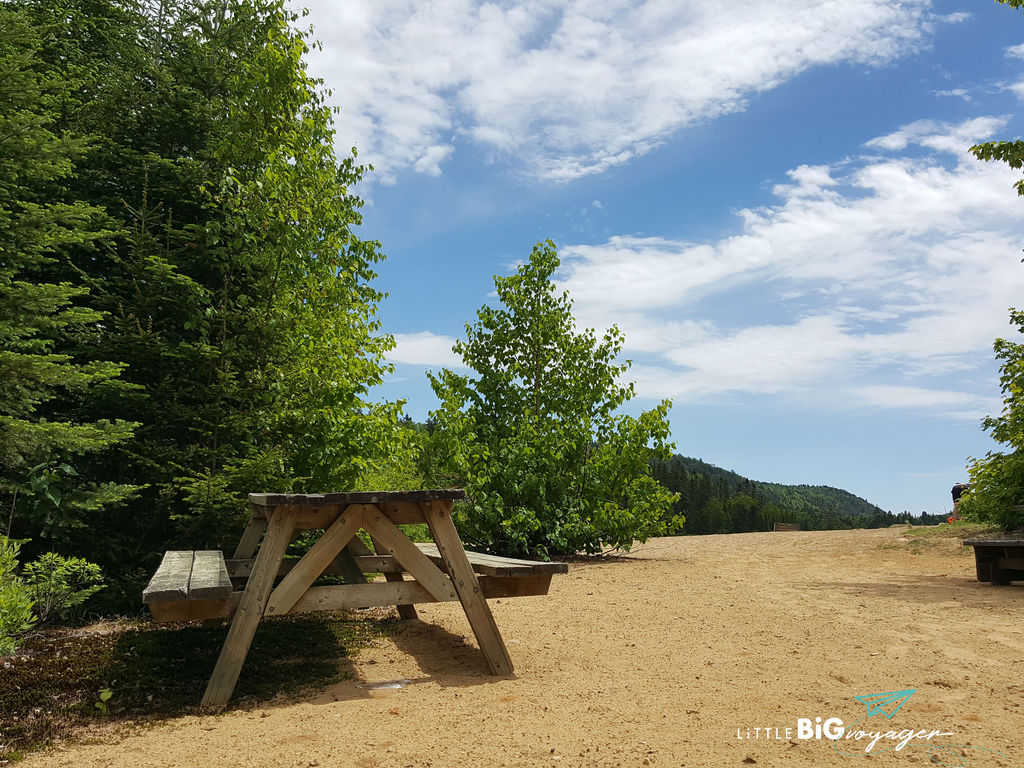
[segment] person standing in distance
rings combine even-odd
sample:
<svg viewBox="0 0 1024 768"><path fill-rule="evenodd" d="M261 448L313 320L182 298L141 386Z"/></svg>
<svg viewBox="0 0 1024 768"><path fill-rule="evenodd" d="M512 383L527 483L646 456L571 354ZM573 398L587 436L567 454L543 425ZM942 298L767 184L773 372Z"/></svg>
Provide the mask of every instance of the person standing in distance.
<svg viewBox="0 0 1024 768"><path fill-rule="evenodd" d="M958 509L961 497L971 488L969 483L957 483L952 487L953 511L951 519L954 520L959 520L959 516Z"/></svg>

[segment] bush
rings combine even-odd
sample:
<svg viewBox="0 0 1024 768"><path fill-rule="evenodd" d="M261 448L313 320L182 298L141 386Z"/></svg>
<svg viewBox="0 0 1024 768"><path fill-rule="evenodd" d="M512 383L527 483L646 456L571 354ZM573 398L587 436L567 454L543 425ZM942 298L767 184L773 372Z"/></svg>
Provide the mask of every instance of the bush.
<svg viewBox="0 0 1024 768"><path fill-rule="evenodd" d="M983 459L975 462L970 469L971 490L962 497L958 512L967 520L994 523L1007 530L1024 528L1024 459L1019 451L1009 454L991 453Z"/></svg>
<svg viewBox="0 0 1024 768"><path fill-rule="evenodd" d="M34 603L34 610L42 624L54 618L66 620L95 593L104 587L102 573L98 565L76 557L67 558L51 552L43 555L37 560L24 567L24 578L28 591Z"/></svg>
<svg viewBox="0 0 1024 768"><path fill-rule="evenodd" d="M17 575L17 567L20 544L11 540L4 536L0 536L0 657L14 653L17 649L24 634L33 626L35 619L32 613L33 602L28 588Z"/></svg>

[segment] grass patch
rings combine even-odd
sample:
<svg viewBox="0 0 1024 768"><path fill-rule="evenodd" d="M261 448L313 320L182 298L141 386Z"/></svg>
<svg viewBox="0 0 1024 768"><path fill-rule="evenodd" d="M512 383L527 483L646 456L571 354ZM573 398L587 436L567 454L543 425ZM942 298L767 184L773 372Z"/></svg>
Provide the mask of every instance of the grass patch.
<svg viewBox="0 0 1024 768"><path fill-rule="evenodd" d="M961 520L951 523L945 523L935 526L929 526L911 527L906 530L905 536L923 539L950 539L954 538L963 539L979 536L995 535L999 533L1000 529L992 524L971 522Z"/></svg>
<svg viewBox="0 0 1024 768"><path fill-rule="evenodd" d="M878 546L882 549L908 551L914 555L941 550L957 555L970 556L973 551L969 548L958 544L965 539L999 534L999 529L993 525L963 521L957 521L933 526L906 527L898 539L887 541Z"/></svg>
<svg viewBox="0 0 1024 768"><path fill-rule="evenodd" d="M151 721L195 712L226 635L227 626L161 625L139 622L120 622L98 630L53 630L34 634L15 656L0 658L0 762L17 759L28 752L71 737L82 727L99 723ZM282 694L292 694L308 688L325 686L352 677L344 658L391 630L394 622L362 619L350 614L321 614L263 620L256 635L231 703L235 706L250 706ZM97 707L103 691L111 692L107 700Z"/></svg>

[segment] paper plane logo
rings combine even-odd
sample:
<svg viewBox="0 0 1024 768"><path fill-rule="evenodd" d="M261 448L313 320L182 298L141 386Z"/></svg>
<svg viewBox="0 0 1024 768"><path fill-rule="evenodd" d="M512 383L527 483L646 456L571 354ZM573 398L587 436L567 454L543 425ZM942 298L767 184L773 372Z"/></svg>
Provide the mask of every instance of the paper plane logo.
<svg viewBox="0 0 1024 768"><path fill-rule="evenodd" d="M887 718L891 719L902 707L911 696L915 693L916 689L906 689L904 690L855 696L854 699L866 705L868 717L881 713Z"/></svg>

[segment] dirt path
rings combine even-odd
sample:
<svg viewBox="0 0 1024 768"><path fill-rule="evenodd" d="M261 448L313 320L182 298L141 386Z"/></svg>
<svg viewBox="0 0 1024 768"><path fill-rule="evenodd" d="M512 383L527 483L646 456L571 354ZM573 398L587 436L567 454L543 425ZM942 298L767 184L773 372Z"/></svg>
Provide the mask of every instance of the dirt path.
<svg viewBox="0 0 1024 768"><path fill-rule="evenodd" d="M422 620L357 656L356 679L302 700L214 717L189 717L104 743L79 745L29 758L25 766L356 766L360 768L524 766L771 766L946 765L1024 767L1024 586L995 588L974 580L973 558L954 541L938 540L913 553L898 530L811 532L653 539L621 561L573 566L567 576L555 578L550 596L491 602L517 668L515 679L491 679L457 605L420 606ZM889 752L881 741L865 759L866 740L838 742L796 739L797 717L836 717L863 730L937 729L954 735L933 738L934 752L920 745ZM904 689L917 689L890 721L852 697ZM366 683L410 680L399 690L369 690Z"/></svg>

